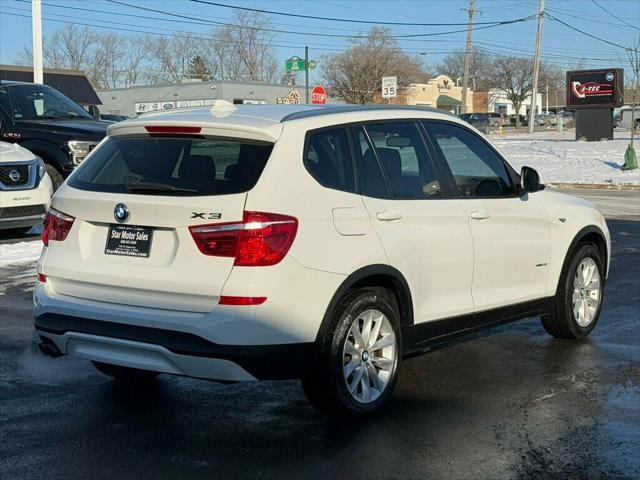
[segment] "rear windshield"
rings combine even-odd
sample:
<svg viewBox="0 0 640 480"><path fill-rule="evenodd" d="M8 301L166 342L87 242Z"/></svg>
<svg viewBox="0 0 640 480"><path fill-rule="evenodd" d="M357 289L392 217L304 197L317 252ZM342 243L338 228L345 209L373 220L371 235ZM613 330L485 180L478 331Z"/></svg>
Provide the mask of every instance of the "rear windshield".
<svg viewBox="0 0 640 480"><path fill-rule="evenodd" d="M93 191L154 195L202 196L233 194L248 191L256 184L273 148L273 144L236 139L180 138L124 138L108 138L78 169L68 180L68 184L75 188Z"/></svg>

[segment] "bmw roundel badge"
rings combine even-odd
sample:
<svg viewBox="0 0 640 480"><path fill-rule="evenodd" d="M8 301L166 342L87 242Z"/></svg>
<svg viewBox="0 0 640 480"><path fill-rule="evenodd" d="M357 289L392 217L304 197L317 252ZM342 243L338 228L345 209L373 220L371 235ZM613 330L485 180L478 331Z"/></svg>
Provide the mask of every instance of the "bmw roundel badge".
<svg viewBox="0 0 640 480"><path fill-rule="evenodd" d="M119 203L115 206L114 211L114 216L117 221L122 223L122 222L126 221L129 216L129 211L127 205L123 203Z"/></svg>

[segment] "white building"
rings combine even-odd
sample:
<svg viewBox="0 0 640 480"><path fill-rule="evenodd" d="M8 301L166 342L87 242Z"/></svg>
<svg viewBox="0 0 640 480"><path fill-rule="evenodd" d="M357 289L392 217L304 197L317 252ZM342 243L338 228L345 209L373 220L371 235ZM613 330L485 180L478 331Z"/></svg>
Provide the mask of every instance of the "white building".
<svg viewBox="0 0 640 480"><path fill-rule="evenodd" d="M507 115L511 115L516 113L515 109L512 103L508 98L506 92L498 89L493 89L488 92L487 100L488 102L488 112L504 113ZM531 94L521 103L519 114L522 115L528 115L531 104ZM537 93L536 110L536 114L542 113L542 93Z"/></svg>

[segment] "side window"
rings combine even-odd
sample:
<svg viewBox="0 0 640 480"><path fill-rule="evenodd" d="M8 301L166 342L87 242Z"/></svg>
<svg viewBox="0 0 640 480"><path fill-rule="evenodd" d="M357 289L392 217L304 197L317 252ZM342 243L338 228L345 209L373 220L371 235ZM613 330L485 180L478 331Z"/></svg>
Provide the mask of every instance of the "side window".
<svg viewBox="0 0 640 480"><path fill-rule="evenodd" d="M448 165L457 186L459 194L464 197L499 197L510 196L515 193L513 185L503 161L485 142L474 133L462 127L450 123L427 123L428 130L436 146L441 152L444 159Z"/></svg>
<svg viewBox="0 0 640 480"><path fill-rule="evenodd" d="M304 159L304 165L312 176L322 185L326 187L355 193L355 184L353 166L349 142L346 129L340 127L339 129L325 130L317 132L313 132L308 135Z"/></svg>
<svg viewBox="0 0 640 480"><path fill-rule="evenodd" d="M363 147L361 142L363 168L371 162L371 157L376 158L383 171L391 199L420 199L441 197L442 193L439 182L428 155L417 127L414 123L374 123L364 126L370 140L374 145Z"/></svg>

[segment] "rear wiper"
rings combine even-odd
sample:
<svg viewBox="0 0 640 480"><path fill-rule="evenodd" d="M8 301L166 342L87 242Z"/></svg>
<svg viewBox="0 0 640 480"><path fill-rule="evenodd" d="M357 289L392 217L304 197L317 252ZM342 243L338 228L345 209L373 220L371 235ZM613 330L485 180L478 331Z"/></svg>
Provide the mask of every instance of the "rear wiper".
<svg viewBox="0 0 640 480"><path fill-rule="evenodd" d="M124 185L128 192L143 191L148 193L155 192L166 192L189 193L198 193L198 190L194 189L184 188L162 183L146 182L141 182L139 183Z"/></svg>

